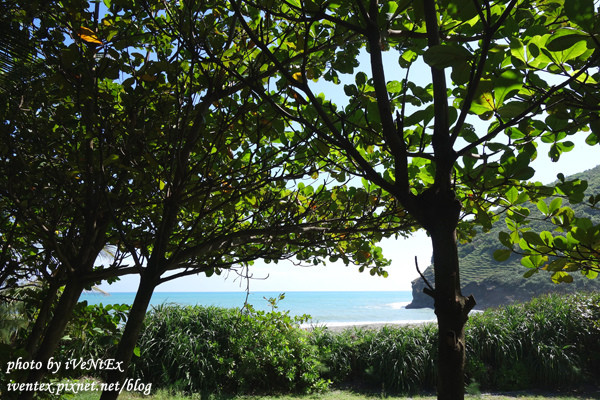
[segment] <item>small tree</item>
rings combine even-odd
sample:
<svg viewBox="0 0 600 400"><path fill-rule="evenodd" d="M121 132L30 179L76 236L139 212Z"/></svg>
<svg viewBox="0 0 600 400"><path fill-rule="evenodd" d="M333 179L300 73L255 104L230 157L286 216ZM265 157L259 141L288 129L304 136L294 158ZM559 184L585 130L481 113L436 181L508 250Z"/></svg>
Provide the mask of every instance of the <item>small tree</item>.
<svg viewBox="0 0 600 400"><path fill-rule="evenodd" d="M507 211L511 219L520 219L520 202L550 195L553 189L525 183L535 174L530 162L537 157L537 140L552 144L549 156L554 160L574 146L567 137L591 127L590 143L597 142L598 111L588 104L597 104L598 42L595 33L596 14L592 0L556 1L503 0L494 2L463 0L385 1L242 1L231 1L249 43L261 51L255 68L276 68L279 78L253 84L253 90L276 107L283 117L303 127L303 135L320 139L333 172L363 177L366 187L376 186L398 203L397 215L410 216L417 226L426 230L432 241L436 287L430 284L427 293L433 297L439 328L438 363L438 399L461 399L464 395L464 325L476 299L461 294L457 239L468 240L476 224L489 229L497 211ZM316 94L311 80L325 80L339 85L341 74L355 73L354 82L343 86L348 105L339 108L326 94ZM411 79L415 69L430 70L431 83L421 87ZM367 51L371 72L356 71L361 48ZM569 196L578 197L586 186L572 181L558 190L568 189ZM396 53L398 64L384 66L383 53ZM251 84L244 71L231 70L241 81Z"/></svg>

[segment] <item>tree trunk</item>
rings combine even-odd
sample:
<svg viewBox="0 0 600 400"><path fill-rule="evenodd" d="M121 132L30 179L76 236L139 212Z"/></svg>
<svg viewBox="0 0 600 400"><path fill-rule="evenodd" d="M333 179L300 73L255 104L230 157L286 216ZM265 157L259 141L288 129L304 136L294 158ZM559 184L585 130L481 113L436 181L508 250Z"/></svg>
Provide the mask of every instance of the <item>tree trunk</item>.
<svg viewBox="0 0 600 400"><path fill-rule="evenodd" d="M40 343L48 326L48 322L52 315L52 307L57 301L57 292L60 287L56 280L52 280L44 297L41 301L41 305L38 312L38 315L31 331L27 338L27 342L25 346L25 350L32 359L37 351L38 351Z"/></svg>
<svg viewBox="0 0 600 400"><path fill-rule="evenodd" d="M156 285L156 281L146 275L142 275L138 289L132 307L129 312L128 318L116 352L116 362L121 368L109 371L106 381L106 386L99 400L115 400L119 395L121 388L125 383L128 368L130 364L137 341L142 327L146 312ZM127 390L126 386L123 390Z"/></svg>
<svg viewBox="0 0 600 400"><path fill-rule="evenodd" d="M53 318L47 328L43 340L33 358L36 361L41 362L43 368L38 370L34 369L28 375L27 382L32 383L38 382L44 377L47 372L46 367L50 358L54 353L63 335L68 322L72 316L73 311L84 288L83 284L76 280L70 280L65 287L60 299L54 312ZM22 400L27 400L33 398L34 391L23 391L19 397Z"/></svg>
<svg viewBox="0 0 600 400"><path fill-rule="evenodd" d="M461 294L459 271L459 263L456 236L456 227L458 222L460 206L452 194L451 196L437 194L434 201L435 205L432 212L428 229L432 239L434 268L435 274L435 289L433 293L435 312L437 316L439 332L438 337L438 370L437 391L439 400L464 400L465 333L464 329L468 314L475 304L473 297L465 297Z"/></svg>

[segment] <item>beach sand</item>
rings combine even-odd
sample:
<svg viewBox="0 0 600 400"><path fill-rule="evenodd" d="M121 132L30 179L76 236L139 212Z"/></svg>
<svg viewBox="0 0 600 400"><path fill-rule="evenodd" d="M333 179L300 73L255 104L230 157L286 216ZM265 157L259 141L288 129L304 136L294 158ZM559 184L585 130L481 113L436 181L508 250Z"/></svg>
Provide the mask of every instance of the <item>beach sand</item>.
<svg viewBox="0 0 600 400"><path fill-rule="evenodd" d="M348 329L369 330L380 329L384 327L402 327L423 325L429 323L435 323L436 321L433 320L429 321L406 321L384 322L363 323L359 322L355 323L330 323L302 324L303 329L311 330L317 327L321 327L325 326L329 331L336 332L341 332Z"/></svg>

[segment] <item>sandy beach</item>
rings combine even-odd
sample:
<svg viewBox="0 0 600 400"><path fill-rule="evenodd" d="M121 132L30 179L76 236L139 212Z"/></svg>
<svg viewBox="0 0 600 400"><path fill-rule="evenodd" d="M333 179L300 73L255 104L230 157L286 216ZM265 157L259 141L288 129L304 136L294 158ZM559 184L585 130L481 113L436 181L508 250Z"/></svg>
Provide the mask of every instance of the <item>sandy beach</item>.
<svg viewBox="0 0 600 400"><path fill-rule="evenodd" d="M311 330L317 327L322 327L324 326L329 330L333 332L341 332L347 329L355 328L353 329L380 329L384 327L401 327L421 325L429 323L435 323L435 320L423 320L419 321L405 321L383 322L370 322L366 323L362 322L351 323L353 322L335 323L326 323L304 324L300 327L307 330Z"/></svg>

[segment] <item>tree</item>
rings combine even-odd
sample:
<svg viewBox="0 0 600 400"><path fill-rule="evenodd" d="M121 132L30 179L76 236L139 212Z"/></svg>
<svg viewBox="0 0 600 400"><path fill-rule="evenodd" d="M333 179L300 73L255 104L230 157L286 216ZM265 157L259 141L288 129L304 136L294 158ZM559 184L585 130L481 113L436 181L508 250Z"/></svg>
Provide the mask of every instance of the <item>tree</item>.
<svg viewBox="0 0 600 400"><path fill-rule="evenodd" d="M106 269L97 263L99 254L108 246L111 225L110 212L120 211L107 208L106 197L121 192L124 181L111 181L111 187L104 186L106 176L116 171L103 158L116 144L106 132L105 127L99 123L99 116L105 113L111 115L101 97L103 87L93 74L95 50L86 47L84 39L74 28L79 29L77 18L93 20L94 10L85 12L70 3L68 10L72 20L61 26L61 13L54 9L37 10L35 25L30 21L24 23L20 14L13 15L14 22L26 25L39 56L45 61L29 73L27 65L17 72L24 81L17 80L2 105L2 212L11 227L4 248L2 289L30 284L34 279L46 287L41 292L40 309L24 346L29 358L45 361L53 354L82 291L97 281L98 268L109 276L126 272L118 268L122 259L118 249L113 263ZM117 120L106 118L101 122L114 124Z"/></svg>
<svg viewBox="0 0 600 400"><path fill-rule="evenodd" d="M125 9L114 1L104 15L83 1L62 4L39 16L35 30L44 60L44 73L12 91L3 105L2 158L2 223L14 231L4 267L19 264L6 274L12 285L22 285L35 278L46 283L56 291L65 286L50 323L43 319L30 356L44 365L53 353L82 290L99 281L137 272L142 279L116 355L125 367L130 361L147 307L155 287L165 281L197 273L213 274L261 258L274 261L292 258L315 263L326 257L371 268L372 273L382 273L386 264L376 243L379 238L402 231L404 222L385 203L381 190L332 185L320 155L321 144L296 133L293 126L280 119L270 103L264 103L221 65L247 70L257 54L238 38L240 29L224 3L186 4L141 2ZM109 245L117 255L107 266L99 262L98 254ZM258 68L249 76L256 81L267 82L274 70ZM40 381L46 371L36 370L29 373L28 382ZM109 377L110 382L122 381L126 375L117 373ZM102 398L115 398L118 392L106 392ZM26 391L20 398L29 398L34 393ZM121 263L129 255L132 265Z"/></svg>
<svg viewBox="0 0 600 400"><path fill-rule="evenodd" d="M321 141L332 172L363 177L366 187L376 186L398 203L398 214L409 216L432 237L435 281L427 290L434 300L439 329L438 360L438 399L459 399L464 397L464 325L476 299L461 294L457 240L468 240L477 224L488 230L497 212L506 211L513 218L519 218L521 200L538 200L552 193L553 189L526 182L535 174L529 162L536 157L538 140L552 144L549 156L554 160L573 147L568 137L591 127L591 142L597 142L598 109L590 104L597 104L598 41L595 35L596 14L592 0L560 1L501 0L496 2L463 0L385 1L374 0L354 2L305 0L269 1L238 1L231 2L249 43L260 51L255 68L276 68L279 75L267 85L251 81L245 72L228 68L287 119L302 127L303 134ZM354 83L344 84L347 105L341 108L325 95L315 92L314 78L340 85L340 75L354 73ZM430 70L431 83L421 87L411 79L415 69L426 67ZM578 197L585 185L571 181L557 190L567 188L569 196ZM370 72L356 70L361 49L368 53ZM383 64L385 53L398 55L398 64Z"/></svg>

